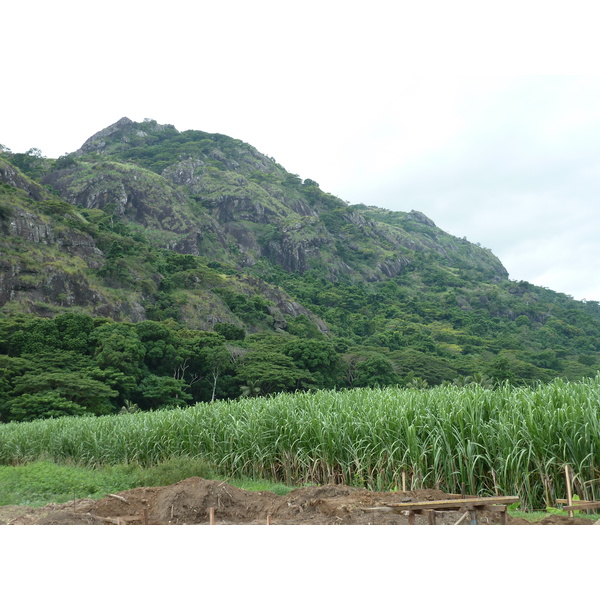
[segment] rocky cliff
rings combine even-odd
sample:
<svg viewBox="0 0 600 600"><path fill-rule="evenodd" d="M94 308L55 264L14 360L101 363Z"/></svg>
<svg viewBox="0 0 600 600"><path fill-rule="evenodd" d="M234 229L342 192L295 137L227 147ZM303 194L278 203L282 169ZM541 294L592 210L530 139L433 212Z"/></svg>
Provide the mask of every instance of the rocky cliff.
<svg viewBox="0 0 600 600"><path fill-rule="evenodd" d="M451 266L460 266L465 254L464 242L445 233L420 212L395 213L395 222L386 222L377 211L364 207L349 207L341 200L322 191L314 181L300 179L249 145L225 136L192 131L180 133L174 127L150 121L139 123L123 118L90 138L76 153L69 168L52 170L42 181L57 190L65 201L88 208L99 208L144 228L155 243L179 252L206 256L248 268L264 257L289 272L304 272L317 265L325 267L331 280L342 278L378 280L396 275L420 252L436 253ZM472 245L468 251L481 273L493 280L506 278L507 274L500 262L490 253Z"/></svg>
<svg viewBox="0 0 600 600"><path fill-rule="evenodd" d="M452 268L474 267L488 281L505 280L507 273L493 254L443 232L421 212L397 213L364 206L353 207L322 191L312 179L303 181L246 143L224 136L194 131L178 132L174 127L150 121L136 123L125 117L90 137L79 150L58 160L47 161L42 175L35 182L5 160L0 160L0 179L4 184L5 215L0 223L5 251L1 265L0 305L25 304L43 315L52 311L52 306L85 308L99 315L136 320L147 318L146 306L155 302L165 276L126 257L129 241L114 236L134 236L157 248L194 256L241 274L255 266L262 275L268 263L288 273L304 273L316 270L330 282L353 283L382 281L395 277L428 255ZM230 310L205 291L195 306L210 306L210 314L183 309L187 320L198 324L230 318ZM270 293L281 325L289 315L311 314L281 291ZM323 321L311 315L322 331L328 329ZM128 291L114 294L117 287Z"/></svg>

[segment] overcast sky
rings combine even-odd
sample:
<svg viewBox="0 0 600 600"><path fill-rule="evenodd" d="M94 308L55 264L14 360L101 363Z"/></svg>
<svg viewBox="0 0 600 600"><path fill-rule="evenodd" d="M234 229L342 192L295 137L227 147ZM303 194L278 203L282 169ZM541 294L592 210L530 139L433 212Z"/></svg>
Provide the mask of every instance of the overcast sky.
<svg viewBox="0 0 600 600"><path fill-rule="evenodd" d="M0 76L0 142L16 153L39 147L45 156L56 157L77 149L89 136L124 116L140 121L147 117L183 130L192 129L225 134L247 142L303 178L316 179L322 189L348 201L403 211L420 210L448 232L491 249L506 267L512 280L522 279L581 299L600 300L600 77L594 71L599 53L595 2L428 1L233 1L101 2L31 0L2 6L2 58Z"/></svg>

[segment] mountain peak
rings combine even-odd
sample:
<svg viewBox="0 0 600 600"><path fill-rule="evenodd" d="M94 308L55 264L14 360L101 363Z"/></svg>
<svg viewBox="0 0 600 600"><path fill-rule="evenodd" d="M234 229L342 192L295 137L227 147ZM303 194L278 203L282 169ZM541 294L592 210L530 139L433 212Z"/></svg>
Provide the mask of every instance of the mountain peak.
<svg viewBox="0 0 600 600"><path fill-rule="evenodd" d="M87 140L77 152L77 154L83 154L89 152L100 151L106 144L106 139L113 135L113 134L126 128L134 123L132 120L127 117L122 117L118 121L94 134Z"/></svg>
<svg viewBox="0 0 600 600"><path fill-rule="evenodd" d="M434 221L429 218L421 212L416 210L412 210L408 213L407 218L421 223L429 226L436 227Z"/></svg>

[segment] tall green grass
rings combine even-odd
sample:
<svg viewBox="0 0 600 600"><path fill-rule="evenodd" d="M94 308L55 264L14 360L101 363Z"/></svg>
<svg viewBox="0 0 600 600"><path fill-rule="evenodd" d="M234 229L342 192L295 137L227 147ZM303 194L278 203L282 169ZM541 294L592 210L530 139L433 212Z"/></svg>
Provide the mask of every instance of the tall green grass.
<svg viewBox="0 0 600 600"><path fill-rule="evenodd" d="M389 489L399 484L404 470L409 487L438 487L448 492L484 495L519 495L523 507L542 508L565 496L564 465L569 463L574 473L573 491L585 499L598 499L600 471L600 375L595 378L569 383L559 380L533 389L505 386L491 391L475 385L462 388L452 386L421 390L391 388L309 392L197 405L187 409L86 418L75 417L0 426L0 464L19 464L42 459L90 465L133 463L152 465L177 456L202 457L223 472L240 477L266 478L297 485L310 482L363 483L373 489Z"/></svg>

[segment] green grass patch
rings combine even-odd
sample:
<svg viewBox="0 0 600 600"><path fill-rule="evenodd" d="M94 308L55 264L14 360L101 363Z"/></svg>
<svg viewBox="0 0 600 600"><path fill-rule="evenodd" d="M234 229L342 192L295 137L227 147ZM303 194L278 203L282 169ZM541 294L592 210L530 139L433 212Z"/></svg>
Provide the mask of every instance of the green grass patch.
<svg viewBox="0 0 600 600"><path fill-rule="evenodd" d="M84 498L98 499L108 494L138 487L153 487L168 486L190 477L223 480L239 488L254 491L268 490L283 496L293 489L280 483L274 483L267 480L230 479L215 472L205 461L195 458L180 457L167 460L151 467L143 467L133 463L96 468L79 466L72 464L59 464L49 461L38 461L19 466L0 466L0 505L25 505L36 507L52 503L60 504L70 500Z"/></svg>
<svg viewBox="0 0 600 600"><path fill-rule="evenodd" d="M125 470L118 467L108 467L100 469L85 468L72 465L60 465L45 461L40 461L21 466L11 467L0 467L0 505L21 505L40 506L50 503L61 503L78 498L99 498L106 494L131 487L134 477Z"/></svg>
<svg viewBox="0 0 600 600"><path fill-rule="evenodd" d="M524 519L532 523L539 522L552 515L553 514L564 516L569 516L567 511L562 511L551 512L545 511L529 511L529 512L513 510L509 510L508 513L511 517ZM600 519L600 515L596 514L590 514L580 513L575 515L575 517L594 521Z"/></svg>
<svg viewBox="0 0 600 600"><path fill-rule="evenodd" d="M296 488L280 483L276 483L263 479L254 480L245 478L236 478L234 479L227 479L227 483L231 485L244 490L257 492L262 491L270 491L282 496Z"/></svg>

